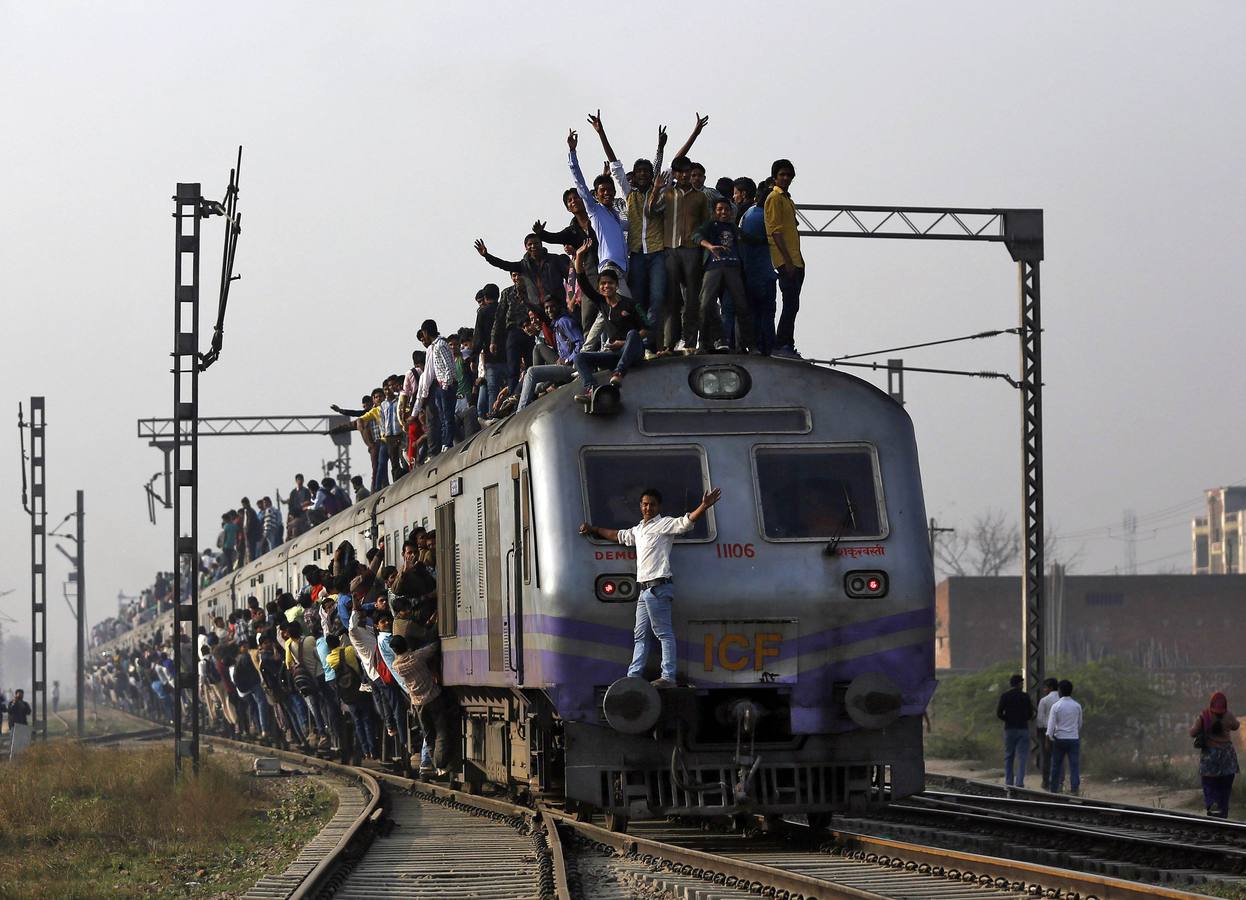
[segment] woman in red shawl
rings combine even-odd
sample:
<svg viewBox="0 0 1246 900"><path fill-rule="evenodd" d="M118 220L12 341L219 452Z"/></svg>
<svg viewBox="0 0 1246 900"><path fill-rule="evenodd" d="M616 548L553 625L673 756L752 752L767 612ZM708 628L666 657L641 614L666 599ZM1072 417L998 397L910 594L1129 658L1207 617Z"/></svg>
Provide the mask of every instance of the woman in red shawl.
<svg viewBox="0 0 1246 900"><path fill-rule="evenodd" d="M1200 768L1205 805L1208 815L1227 818L1232 784L1238 769L1238 762L1232 741L1231 732L1239 729L1239 722L1228 710L1226 695L1216 691L1211 697L1208 708L1204 710L1189 731L1191 737L1202 738Z"/></svg>

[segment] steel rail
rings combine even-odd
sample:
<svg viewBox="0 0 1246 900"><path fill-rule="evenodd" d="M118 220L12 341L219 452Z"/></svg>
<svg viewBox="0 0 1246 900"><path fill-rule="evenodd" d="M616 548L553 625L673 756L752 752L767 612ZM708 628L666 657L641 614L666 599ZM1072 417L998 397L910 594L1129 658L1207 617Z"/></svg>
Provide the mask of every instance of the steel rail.
<svg viewBox="0 0 1246 900"><path fill-rule="evenodd" d="M1113 831L1081 824L1062 822L1014 813L972 807L947 801L929 800L914 803L909 798L892 804L888 809L940 817L951 817L961 821L970 820L983 821L998 825L1013 825L1033 831L1062 834L1082 838L1091 837L1139 846L1222 858L1226 856L1246 861L1246 850L1216 846L1200 845L1120 831Z"/></svg>
<svg viewBox="0 0 1246 900"><path fill-rule="evenodd" d="M565 813L542 807L542 811L569 829L582 835L592 841L606 845L625 855L644 853L681 865L704 869L749 882L756 882L770 886L778 890L802 895L809 900L824 900L828 898L867 898L879 900L883 895L733 857L718 855L631 835L622 834L580 821Z"/></svg>
<svg viewBox="0 0 1246 900"><path fill-rule="evenodd" d="M944 793L974 798L1030 800L1046 802L1056 806L1091 807L1112 810L1147 812L1157 812L1157 808L1115 801L1102 800L1032 788L1023 788L1002 786L997 783L959 776L927 772L927 783L933 779L944 784L944 789L934 788L926 790L922 794L940 794ZM1188 818L1196 822L1210 824L1214 821L1201 814L1173 809L1165 809L1160 813L1179 818ZM1246 824L1228 820L1227 825L1246 829ZM967 789L957 790L953 785L963 785ZM1218 820L1221 825L1227 824L1225 820Z"/></svg>
<svg viewBox="0 0 1246 900"><path fill-rule="evenodd" d="M925 791L915 796L970 806L981 804L1003 807L1012 806L1021 809L1081 813L1107 817L1116 816L1122 819L1132 818L1161 825L1170 824L1175 828L1222 833L1246 838L1246 823L1198 815L1177 810L1165 811L1138 806L1072 798L1061 800L966 794L940 791Z"/></svg>
<svg viewBox="0 0 1246 900"><path fill-rule="evenodd" d="M1027 886L1041 886L1044 891L1060 885L1064 893L1075 892L1083 897L1093 896L1103 900L1133 900L1137 898L1160 897L1184 900L1202 895L1154 885L1042 865L908 843L855 832L831 829L830 834L847 847L882 856L898 856L908 861L947 868L971 866L982 874L1008 881L1010 885L1019 882Z"/></svg>
<svg viewBox="0 0 1246 900"><path fill-rule="evenodd" d="M552 856L556 898L560 900L573 900L567 874L566 857L563 849L557 820L552 816L547 808L541 807L540 812L541 819L546 828L548 845Z"/></svg>
<svg viewBox="0 0 1246 900"><path fill-rule="evenodd" d="M385 783L491 813L524 819L534 827L544 825L554 866L554 879L559 900L571 900L566 871L566 854L558 832L561 828L626 856L646 855L677 865L735 879L743 885L764 885L812 900L835 898L880 898L884 895L751 861L740 856L709 853L653 839L610 831L540 803L537 809L393 774L342 764L293 751L278 750L213 736L204 739L253 753L257 751L299 764ZM840 829L826 831L845 852L875 858L883 865L928 866L937 873L963 881L986 878L1008 889L1024 890L1036 896L1054 890L1102 900L1129 900L1155 896L1179 900L1204 896L1197 893L1057 867L911 843ZM1014 823L1048 827L1050 831L1070 833L1082 838L1089 835L1128 840L1129 836L1035 819ZM915 808L909 811L996 821L991 816L964 810ZM1190 846L1196 851L1215 854L1217 848ZM1171 848L1172 841L1152 839L1148 842ZM322 875L332 865L327 862L317 867ZM1026 817L1009 816L1002 824Z"/></svg>
<svg viewBox="0 0 1246 900"><path fill-rule="evenodd" d="M376 816L381 808L382 796L381 787L375 773L361 767L358 768L289 751L263 747L244 742L212 735L204 735L204 741L210 744L217 744L239 752L252 753L262 750L262 755L272 756L302 765L328 771L359 782L370 797L364 808L356 817L339 840L288 896L288 900L304 900L318 891L326 877L341 860L346 851L360 836L368 822Z"/></svg>

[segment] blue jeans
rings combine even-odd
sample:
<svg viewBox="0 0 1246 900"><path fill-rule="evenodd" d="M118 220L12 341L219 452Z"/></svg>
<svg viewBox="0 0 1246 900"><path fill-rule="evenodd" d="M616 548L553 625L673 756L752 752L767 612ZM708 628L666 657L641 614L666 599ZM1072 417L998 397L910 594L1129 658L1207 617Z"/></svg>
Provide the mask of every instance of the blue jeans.
<svg viewBox="0 0 1246 900"><path fill-rule="evenodd" d="M505 339L505 346L507 373L507 383L510 387L512 396L518 391L520 372L524 360L530 359L534 342L533 338L525 333L519 327L513 327L507 333Z"/></svg>
<svg viewBox="0 0 1246 900"><path fill-rule="evenodd" d="M805 274L805 268L796 268L791 276L780 274L778 280L778 287L782 297L782 309L777 328L776 341L778 346L791 348L795 347L794 327L800 304L800 296Z"/></svg>
<svg viewBox="0 0 1246 900"><path fill-rule="evenodd" d="M1061 789L1063 778L1063 761L1067 757L1069 764L1070 786L1071 791L1078 792L1080 785L1080 739L1052 739L1052 755L1049 791L1058 793Z"/></svg>
<svg viewBox="0 0 1246 900"><path fill-rule="evenodd" d="M753 316L756 349L768 356L775 347L776 283L773 270L758 272L746 272L746 291Z"/></svg>
<svg viewBox="0 0 1246 900"><path fill-rule="evenodd" d="M644 358L644 344L637 330L633 329L628 332L621 351L579 352L574 361L575 368L583 382L585 391L591 389L594 384L593 372L598 368L612 367L615 374L624 375L631 366Z"/></svg>
<svg viewBox="0 0 1246 900"><path fill-rule="evenodd" d="M663 318L667 277L663 249L649 253L635 252L630 254L629 262L628 283L633 299L646 313L652 327L650 345L655 347L660 345L663 331Z"/></svg>
<svg viewBox="0 0 1246 900"><path fill-rule="evenodd" d="M673 585L668 583L642 591L637 601L634 635L634 653L627 675L642 677L650 647L650 634L657 638L661 648L661 678L674 682L676 675L677 645L672 620Z"/></svg>
<svg viewBox="0 0 1246 900"><path fill-rule="evenodd" d="M477 407L477 414L479 418L487 418L494 403L507 378L507 368L505 363L491 362L485 362L485 384L479 392Z"/></svg>
<svg viewBox="0 0 1246 900"><path fill-rule="evenodd" d="M565 384L574 379L575 375L572 367L554 364L532 366L527 369L522 379L518 409L523 409L533 400L538 386L543 383L552 382L560 385Z"/></svg>
<svg viewBox="0 0 1246 900"><path fill-rule="evenodd" d="M1011 786L1024 787L1024 775L1026 768L1029 746L1029 733L1028 728L1005 728L1004 733L1005 771L1005 784ZM1014 771L1014 757L1018 757L1018 765Z"/></svg>
<svg viewBox="0 0 1246 900"><path fill-rule="evenodd" d="M371 697L367 694L361 693L358 701L353 705L347 707L354 726L356 745L356 753L360 756L364 754L372 755L375 751L376 745L376 739Z"/></svg>
<svg viewBox="0 0 1246 900"><path fill-rule="evenodd" d="M388 446L381 440L376 443L375 460L371 488L371 492L376 492L388 485Z"/></svg>
<svg viewBox="0 0 1246 900"><path fill-rule="evenodd" d="M453 388L445 389L435 379L430 389L430 402L436 407L438 424L440 430L437 440L441 449L445 450L452 446L454 441L456 418L455 411L456 393Z"/></svg>

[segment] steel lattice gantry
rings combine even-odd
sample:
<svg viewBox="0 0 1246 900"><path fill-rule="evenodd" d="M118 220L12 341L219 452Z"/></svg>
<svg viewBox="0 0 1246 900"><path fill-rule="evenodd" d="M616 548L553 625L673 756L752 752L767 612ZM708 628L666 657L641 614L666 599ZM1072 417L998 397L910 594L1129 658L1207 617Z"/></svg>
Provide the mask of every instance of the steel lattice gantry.
<svg viewBox="0 0 1246 900"><path fill-rule="evenodd" d="M803 237L882 238L1003 243L1018 266L1020 289L1020 327L1022 456L1023 575L1022 583L1023 661L1027 691L1036 696L1044 676L1043 594L1044 562L1040 268L1043 257L1043 212L1039 209L1004 209L796 204Z"/></svg>
<svg viewBox="0 0 1246 900"><path fill-rule="evenodd" d="M47 740L47 579L46 444L45 396L31 396L30 401L30 497L27 509L31 520L31 608L32 612L31 663L31 740Z"/></svg>
<svg viewBox="0 0 1246 900"><path fill-rule="evenodd" d="M205 213L200 183L178 183L175 197L175 299L173 363L174 395L174 420L184 427L171 428L173 484L166 496L171 499L174 520L173 633L175 680L173 702L176 775L181 776L185 757L189 756L193 773L198 774L200 703L195 633L198 616L198 498L197 485L198 441L199 317L201 225ZM184 712L190 715L190 739L185 738ZM182 571L187 565L192 576L183 584Z"/></svg>
<svg viewBox="0 0 1246 900"><path fill-rule="evenodd" d="M350 479L350 450L352 435L351 430L343 428L351 421L346 415L312 415L229 416L197 418L198 437L279 436L330 435L336 448L336 461L328 464L336 467L336 476L345 483ZM156 493L151 483L161 475L156 473L146 487L149 499L149 510L154 524L154 502L159 501L166 509L171 506L171 478L170 455L174 447L174 429L179 420L171 418L146 418L137 420L137 437L163 452L165 457L163 497ZM191 433L191 423L187 420L180 420L180 430L183 441Z"/></svg>

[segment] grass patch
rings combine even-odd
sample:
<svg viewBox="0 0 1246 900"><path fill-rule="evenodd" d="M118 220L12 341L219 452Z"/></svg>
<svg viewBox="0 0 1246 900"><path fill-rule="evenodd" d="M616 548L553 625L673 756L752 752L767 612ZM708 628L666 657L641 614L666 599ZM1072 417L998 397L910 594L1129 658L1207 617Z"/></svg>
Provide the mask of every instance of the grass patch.
<svg viewBox="0 0 1246 900"><path fill-rule="evenodd" d="M256 779L245 772L243 758L230 755L204 756L199 777L174 786L172 753L168 745L130 750L84 747L69 741L32 745L15 764L0 766L0 897L52 898L233 896L246 890L264 873L281 871L333 813L336 797L307 779Z"/></svg>

